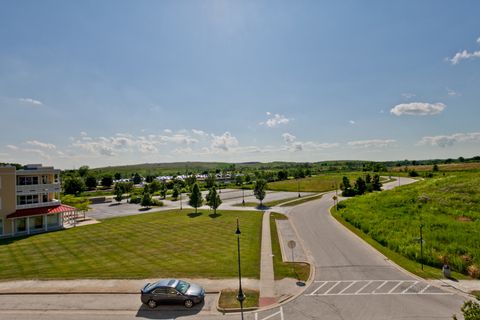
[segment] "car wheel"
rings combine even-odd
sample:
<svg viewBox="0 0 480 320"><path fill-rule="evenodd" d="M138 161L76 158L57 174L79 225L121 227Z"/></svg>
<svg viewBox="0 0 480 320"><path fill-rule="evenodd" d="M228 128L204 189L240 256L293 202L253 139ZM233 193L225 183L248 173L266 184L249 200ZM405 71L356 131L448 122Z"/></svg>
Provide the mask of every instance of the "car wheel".
<svg viewBox="0 0 480 320"><path fill-rule="evenodd" d="M193 305L193 301L189 299L188 299L184 301L184 304L186 308L191 308Z"/></svg>
<svg viewBox="0 0 480 320"><path fill-rule="evenodd" d="M147 303L150 308L152 308L152 309L157 307L157 302L154 300L149 300L148 303Z"/></svg>

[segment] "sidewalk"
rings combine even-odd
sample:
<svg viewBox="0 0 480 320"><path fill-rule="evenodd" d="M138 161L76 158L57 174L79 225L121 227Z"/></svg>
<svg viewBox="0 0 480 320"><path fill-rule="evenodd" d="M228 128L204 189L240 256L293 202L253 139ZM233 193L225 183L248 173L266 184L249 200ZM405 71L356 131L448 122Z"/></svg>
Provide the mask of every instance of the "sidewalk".
<svg viewBox="0 0 480 320"><path fill-rule="evenodd" d="M443 279L438 280L427 280L427 282L435 286L449 290L454 292L459 291L466 294L471 294L472 291L480 291L480 280L459 280Z"/></svg>

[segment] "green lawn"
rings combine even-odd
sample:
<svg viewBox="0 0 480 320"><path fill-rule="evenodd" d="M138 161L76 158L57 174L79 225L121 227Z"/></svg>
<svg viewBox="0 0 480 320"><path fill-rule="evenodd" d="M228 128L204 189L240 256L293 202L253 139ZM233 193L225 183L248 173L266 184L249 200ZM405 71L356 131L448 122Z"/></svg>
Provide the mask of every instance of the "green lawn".
<svg viewBox="0 0 480 320"><path fill-rule="evenodd" d="M388 192L376 193L350 199L340 204L339 216L343 220L383 246L414 263L418 270L420 259L420 246L418 241L420 224L423 224L424 252L423 262L427 265L434 267L438 274L445 258L448 262L452 270L467 275L480 278L480 173L474 172L459 172L418 182L414 184L397 188Z"/></svg>
<svg viewBox="0 0 480 320"><path fill-rule="evenodd" d="M240 304L238 300L237 301L238 290L226 289L228 290L222 290L220 295L218 304L220 308L228 309L235 308L240 308ZM245 297L243 304L243 308L254 308L259 306L259 291L257 290L243 289Z"/></svg>
<svg viewBox="0 0 480 320"><path fill-rule="evenodd" d="M299 200L292 201L284 204L279 205L282 207L286 207L299 205L307 202L317 200L321 198L322 198L323 195L322 194L318 194L320 195L308 196L301 198L295 198Z"/></svg>
<svg viewBox="0 0 480 320"><path fill-rule="evenodd" d="M241 230L242 274L246 277L259 278L262 212L248 211L219 211L216 217L209 216L209 211L199 210L199 215L195 215L191 209L181 211L175 210L104 220L101 223L22 238L0 240L0 279L63 279L86 278L148 278L171 277L197 277L220 278L237 276L237 259L236 218L239 217Z"/></svg>
<svg viewBox="0 0 480 320"><path fill-rule="evenodd" d="M272 212L270 215L270 223L272 243L273 262L274 266L275 280L279 280L287 277L294 278L304 281L308 280L310 272L310 268L309 264L301 263L283 262L282 257L280 245L275 220L277 219L281 220L288 219L285 215L278 213Z"/></svg>
<svg viewBox="0 0 480 320"><path fill-rule="evenodd" d="M264 202L263 203L263 207L272 207L276 206L285 202L291 201L299 198L297 197L293 197L291 198L281 199L272 201ZM233 204L235 205L233 206L243 207L241 206L250 207L255 207L262 208L260 207L260 203L259 201L257 202L245 202L244 206L242 203Z"/></svg>
<svg viewBox="0 0 480 320"><path fill-rule="evenodd" d="M339 189L343 176L347 176L352 184L353 185L354 181L360 176L362 176L367 173L357 172L349 172L344 174L323 174L315 176L305 178L301 179L294 179L274 182L268 183L268 189L278 191L286 191L297 192L299 187L299 192L323 192L335 189L335 184Z"/></svg>

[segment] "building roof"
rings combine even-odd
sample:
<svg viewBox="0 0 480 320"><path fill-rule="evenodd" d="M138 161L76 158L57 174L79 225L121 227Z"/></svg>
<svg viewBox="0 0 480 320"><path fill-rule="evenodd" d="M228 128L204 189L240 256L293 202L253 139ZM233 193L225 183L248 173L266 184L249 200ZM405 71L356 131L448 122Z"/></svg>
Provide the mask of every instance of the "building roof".
<svg viewBox="0 0 480 320"><path fill-rule="evenodd" d="M48 214L52 214L66 212L79 211L75 208L67 205L56 205L58 206L41 207L37 208L21 209L11 214L7 215L7 218L11 219L12 218L17 218L31 216L43 215Z"/></svg>

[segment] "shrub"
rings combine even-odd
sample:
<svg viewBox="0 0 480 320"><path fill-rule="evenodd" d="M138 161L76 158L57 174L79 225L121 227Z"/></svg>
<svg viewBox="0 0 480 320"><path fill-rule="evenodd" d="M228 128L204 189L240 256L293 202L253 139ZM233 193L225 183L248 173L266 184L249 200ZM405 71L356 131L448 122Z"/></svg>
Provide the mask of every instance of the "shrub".
<svg viewBox="0 0 480 320"><path fill-rule="evenodd" d="M480 278L480 268L475 264L473 264L467 267L467 273L473 278Z"/></svg>
<svg viewBox="0 0 480 320"><path fill-rule="evenodd" d="M132 195L130 199L130 203L136 204L140 204L141 200L141 197L133 195Z"/></svg>
<svg viewBox="0 0 480 320"><path fill-rule="evenodd" d="M157 206L159 207L164 206L164 203L161 201L157 199L152 199L151 204L153 206Z"/></svg>

